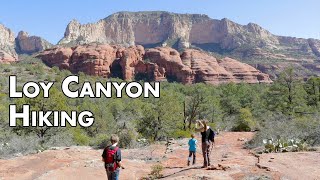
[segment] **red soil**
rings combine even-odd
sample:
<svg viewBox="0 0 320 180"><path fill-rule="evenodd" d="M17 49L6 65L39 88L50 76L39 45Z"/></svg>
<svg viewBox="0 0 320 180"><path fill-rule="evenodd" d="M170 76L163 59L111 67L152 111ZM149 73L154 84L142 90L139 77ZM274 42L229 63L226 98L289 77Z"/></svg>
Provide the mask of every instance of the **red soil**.
<svg viewBox="0 0 320 180"><path fill-rule="evenodd" d="M256 156L248 150L243 148L245 141L253 137L254 133L246 133L224 132L219 134L216 139L216 143L211 155L213 163L213 170L203 169L200 168L203 162L200 147L197 153L197 164L189 167L186 165L188 152L187 139L173 141L173 144L169 146L166 153L166 146L162 143L139 149L123 150L123 163L127 169L121 170L120 179L139 179L142 177L147 177L151 170L151 166L160 162L165 167L162 173L165 179L256 179L260 178L265 179L320 179L320 152L301 152L295 153L265 154ZM0 180L15 179L66 179L70 180L87 179L106 179L106 177L101 157L102 150L97 150L87 147L72 147L70 148L59 148L59 150L49 150L42 153L15 158L7 160L0 160Z"/></svg>

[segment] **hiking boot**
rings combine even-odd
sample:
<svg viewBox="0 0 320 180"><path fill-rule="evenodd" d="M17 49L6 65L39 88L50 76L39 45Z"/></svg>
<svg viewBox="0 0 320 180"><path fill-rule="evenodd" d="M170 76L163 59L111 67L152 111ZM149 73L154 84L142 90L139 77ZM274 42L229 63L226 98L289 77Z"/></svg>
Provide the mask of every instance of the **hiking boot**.
<svg viewBox="0 0 320 180"><path fill-rule="evenodd" d="M188 161L187 166L190 166L190 161Z"/></svg>

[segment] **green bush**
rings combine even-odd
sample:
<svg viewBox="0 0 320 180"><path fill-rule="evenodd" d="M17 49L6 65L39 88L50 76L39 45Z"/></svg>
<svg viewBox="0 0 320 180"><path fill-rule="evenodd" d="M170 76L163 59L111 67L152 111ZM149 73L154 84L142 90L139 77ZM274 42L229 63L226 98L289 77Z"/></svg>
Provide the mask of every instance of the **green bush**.
<svg viewBox="0 0 320 180"><path fill-rule="evenodd" d="M190 138L192 133L191 132L187 130L188 131L182 130L176 130L172 135L172 137L177 139L178 138Z"/></svg>
<svg viewBox="0 0 320 180"><path fill-rule="evenodd" d="M110 137L106 134L98 134L96 137L92 138L90 142L90 146L92 146L96 147L100 149L102 149L109 145L110 143L110 139L109 141Z"/></svg>
<svg viewBox="0 0 320 180"><path fill-rule="evenodd" d="M134 148L135 146L138 135L139 134L132 129L123 129L119 134L119 143L120 147L125 148Z"/></svg>
<svg viewBox="0 0 320 180"><path fill-rule="evenodd" d="M217 126L216 123L211 123L213 122L209 123L208 122L208 126L210 126L210 128L214 129L212 130L216 129Z"/></svg>
<svg viewBox="0 0 320 180"><path fill-rule="evenodd" d="M241 108L239 112L238 120L235 127L232 129L235 131L251 131L255 127L256 123L253 118L253 116L250 110L251 109L245 108Z"/></svg>
<svg viewBox="0 0 320 180"><path fill-rule="evenodd" d="M69 131L65 131L61 130L57 134L47 137L43 143L42 146L47 149L51 147L59 147L70 146L74 144L74 139L73 141L72 135Z"/></svg>
<svg viewBox="0 0 320 180"><path fill-rule="evenodd" d="M90 138L86 135L84 131L79 128L73 128L72 130L73 138L74 142L78 145L88 145L90 140Z"/></svg>
<svg viewBox="0 0 320 180"><path fill-rule="evenodd" d="M11 71L11 69L7 68L6 68L2 71L6 73L12 72Z"/></svg>
<svg viewBox="0 0 320 180"><path fill-rule="evenodd" d="M162 177L163 177L163 176L162 172L164 168L161 164L158 164L154 165L150 168L152 169L150 175L151 175L151 179L158 179Z"/></svg>
<svg viewBox="0 0 320 180"><path fill-rule="evenodd" d="M33 153L39 152L38 151L43 149L39 144L39 140L37 140L37 138L33 136L27 136L23 137L15 135L14 135L8 139L4 140L0 140L0 157L7 157L5 158L11 157L17 155L23 155Z"/></svg>

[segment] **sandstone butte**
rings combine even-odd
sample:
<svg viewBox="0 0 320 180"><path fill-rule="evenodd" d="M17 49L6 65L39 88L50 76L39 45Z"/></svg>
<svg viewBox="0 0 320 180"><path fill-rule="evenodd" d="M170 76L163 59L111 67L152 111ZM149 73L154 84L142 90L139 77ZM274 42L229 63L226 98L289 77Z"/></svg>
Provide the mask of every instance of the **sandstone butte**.
<svg viewBox="0 0 320 180"><path fill-rule="evenodd" d="M51 48L53 45L47 41L40 37L36 36L29 36L29 34L27 32L21 31L18 34L18 35L15 40L16 42L16 50L18 54L30 54L34 53L39 52L45 49Z"/></svg>
<svg viewBox="0 0 320 180"><path fill-rule="evenodd" d="M4 25L0 24L0 63L10 63L18 60L18 54L32 54L43 50L51 47L54 46L45 40L37 36L29 36L28 33L21 31L16 38L14 34L10 29L5 27Z"/></svg>
<svg viewBox="0 0 320 180"><path fill-rule="evenodd" d="M185 84L189 84L201 82L214 85L229 82L242 83L240 82L251 83L270 83L272 82L267 74L262 73L256 69L249 65L227 57L222 59L218 59L211 55L205 52L193 49L186 49L180 53L175 49L168 47L159 47L147 49L139 45L127 47L117 45L97 44L89 44L85 45L80 45L72 47L57 47L45 50L38 54L36 57L41 59L49 66L56 66L62 69L67 69L74 73L83 72L89 75L101 76L106 78L111 77L118 77L127 80L133 80L140 77L146 80L157 81L174 81L181 82Z"/></svg>

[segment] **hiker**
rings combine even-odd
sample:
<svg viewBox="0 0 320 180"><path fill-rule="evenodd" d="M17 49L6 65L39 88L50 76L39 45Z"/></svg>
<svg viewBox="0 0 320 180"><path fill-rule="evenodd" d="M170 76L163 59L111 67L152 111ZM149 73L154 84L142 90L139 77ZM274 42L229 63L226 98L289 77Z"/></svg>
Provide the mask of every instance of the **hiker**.
<svg viewBox="0 0 320 180"><path fill-rule="evenodd" d="M211 153L210 147L212 147L214 142L214 131L206 124L209 123L205 120L197 120L196 122L196 126L195 128L196 132L200 132L201 133L202 151L204 160L204 164L203 164L202 168L206 168L211 165L210 162L210 151Z"/></svg>
<svg viewBox="0 0 320 180"><path fill-rule="evenodd" d="M102 157L102 161L106 162L105 163L105 167L108 179L109 180L118 180L119 178L120 168L124 169L124 168L121 162L121 152L119 147L117 146L119 141L119 137L116 135L111 135L111 136L110 140L112 145L106 147L103 152Z"/></svg>
<svg viewBox="0 0 320 180"><path fill-rule="evenodd" d="M189 166L193 155L193 166L196 162L196 154L197 140L195 139L195 135L193 134L191 134L191 138L188 143L189 147L189 154L187 166L188 165Z"/></svg>

